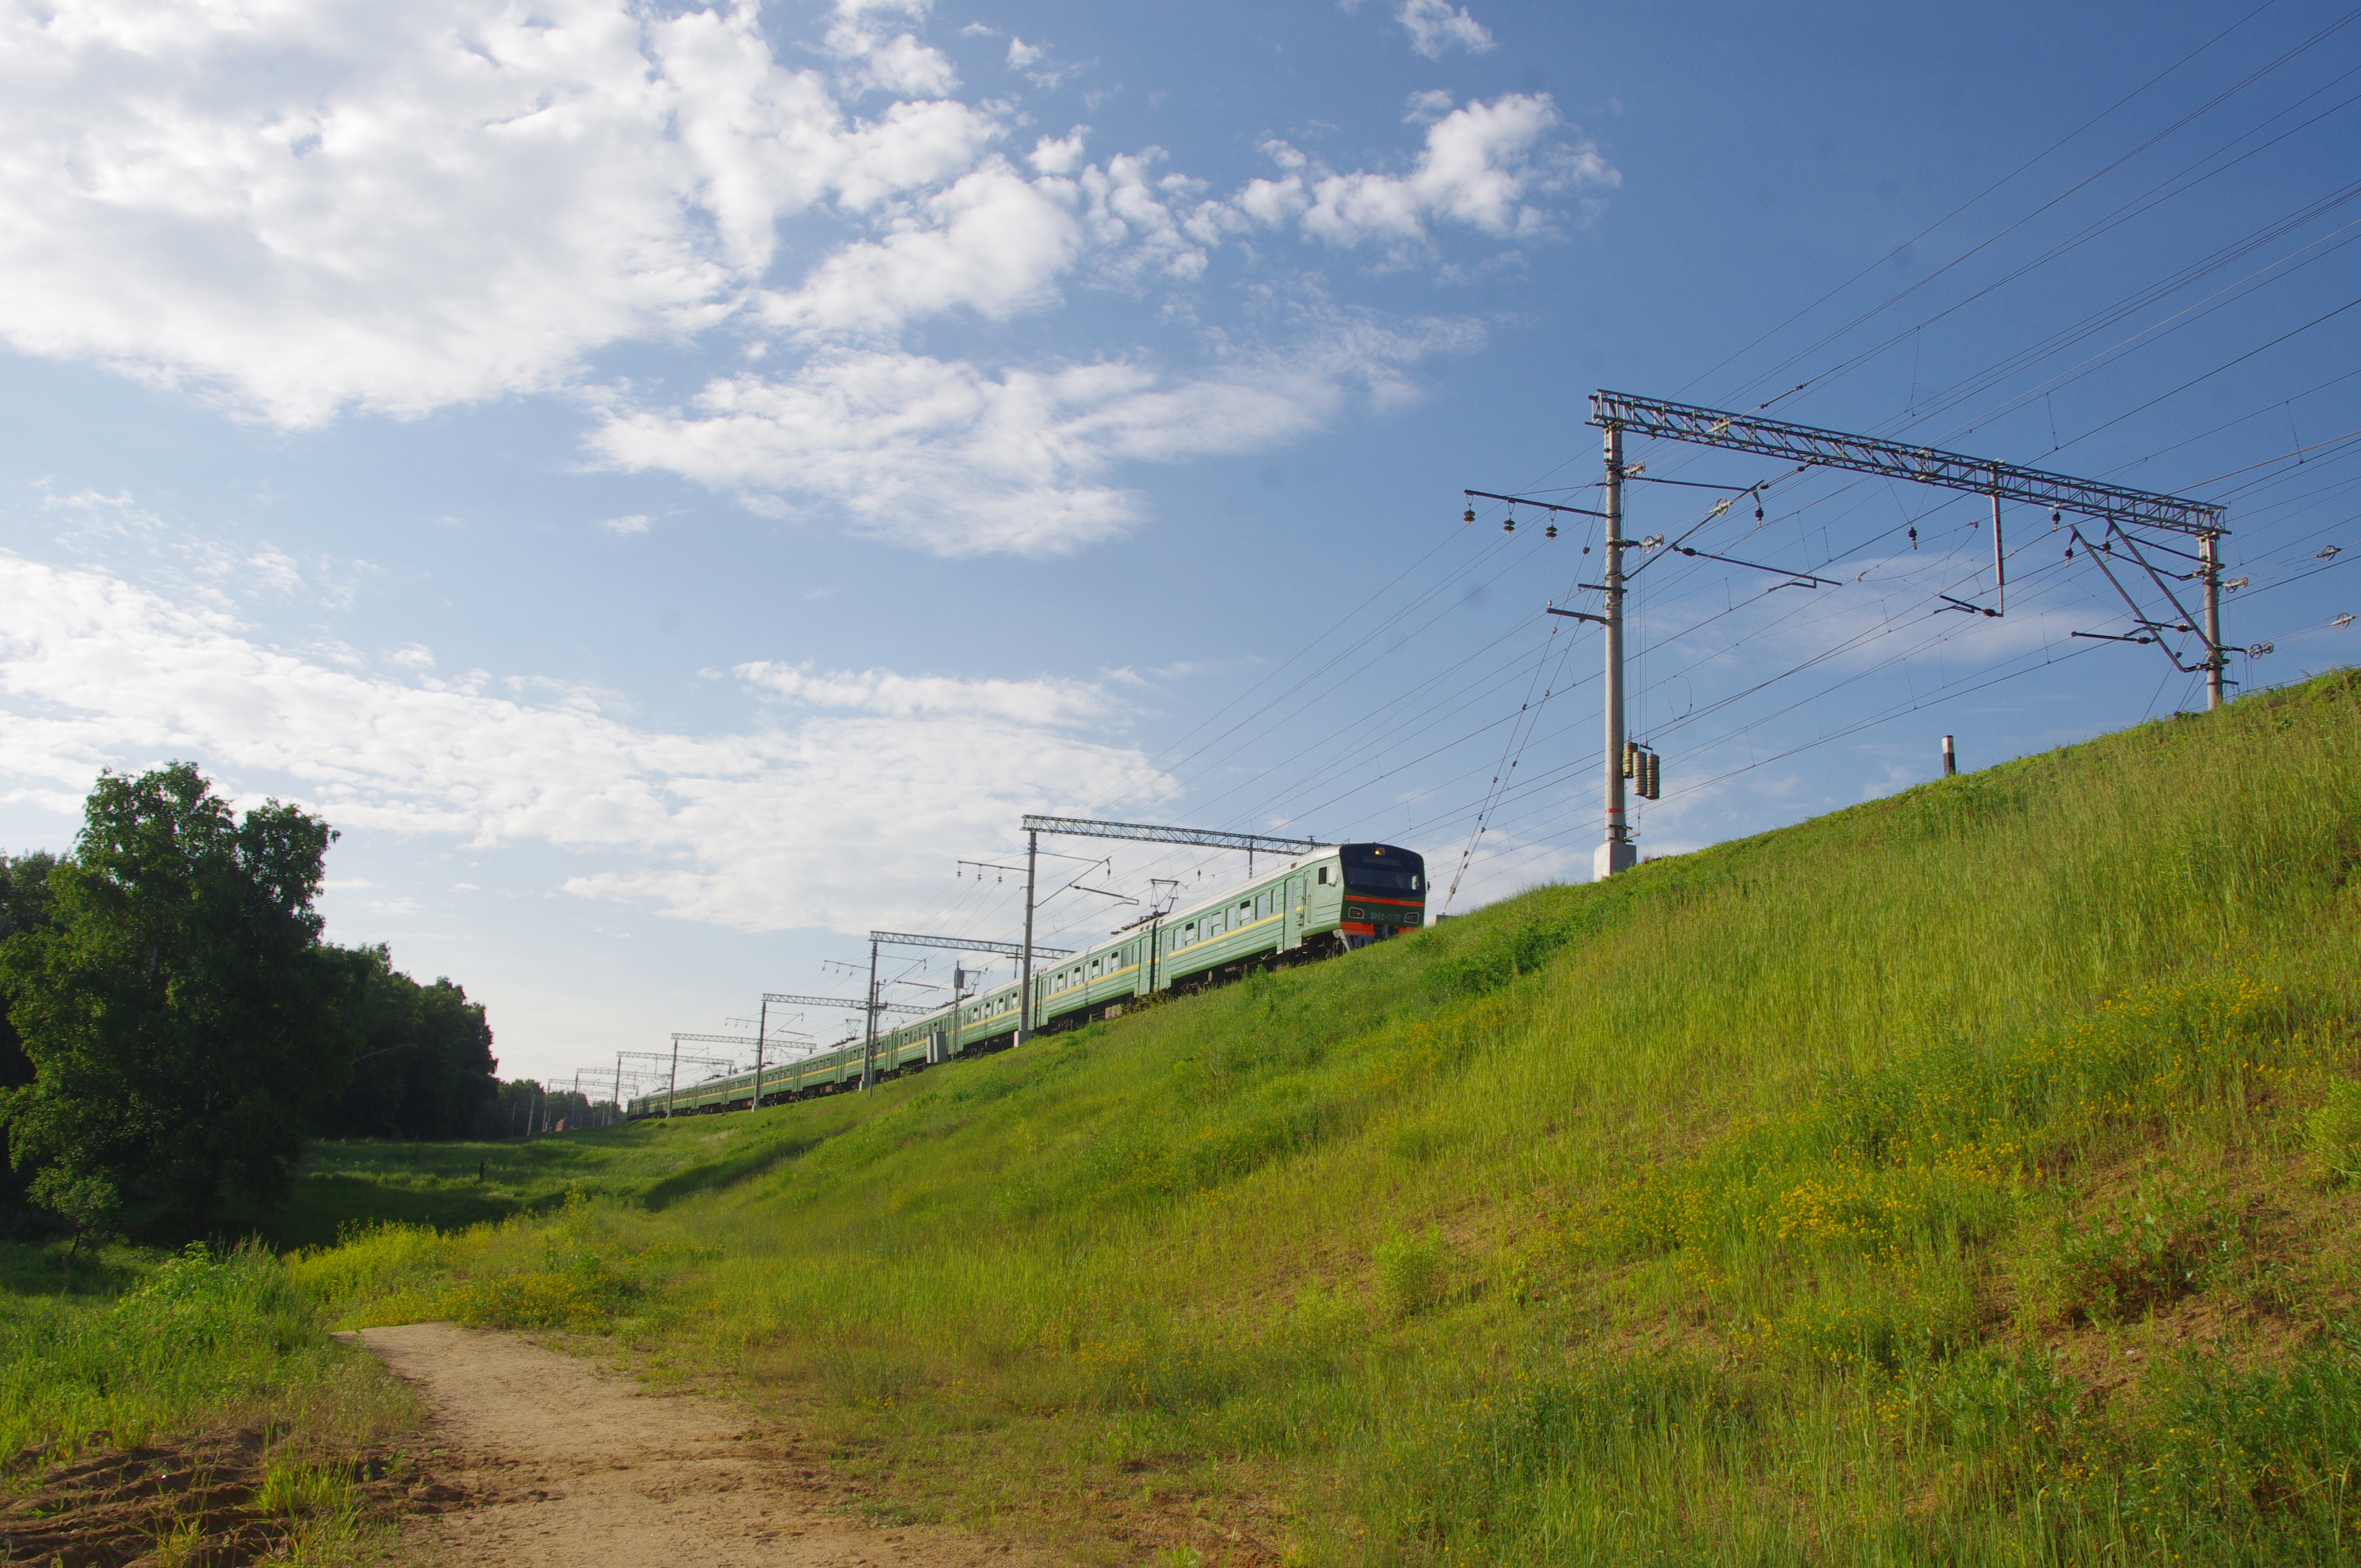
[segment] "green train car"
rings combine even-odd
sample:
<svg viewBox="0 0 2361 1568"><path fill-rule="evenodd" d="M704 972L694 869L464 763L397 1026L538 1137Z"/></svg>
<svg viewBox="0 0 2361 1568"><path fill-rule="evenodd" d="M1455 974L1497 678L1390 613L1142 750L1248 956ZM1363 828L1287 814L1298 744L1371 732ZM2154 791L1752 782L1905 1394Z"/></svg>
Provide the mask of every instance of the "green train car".
<svg viewBox="0 0 2361 1568"><path fill-rule="evenodd" d="M1126 1002L1159 992L1184 992L1238 977L1249 970L1338 955L1424 925L1427 884L1422 856L1396 846L1363 842L1323 850L1235 887L1137 922L1082 952L1060 959L1033 976L1033 1030L1058 1030L1120 1014ZM635 1098L625 1108L631 1118L748 1108L858 1087L870 1053L879 1078L1012 1046L1020 1033L1020 987L1014 981L879 1033L873 1044L856 1042L763 1068L759 1081L752 1070Z"/></svg>

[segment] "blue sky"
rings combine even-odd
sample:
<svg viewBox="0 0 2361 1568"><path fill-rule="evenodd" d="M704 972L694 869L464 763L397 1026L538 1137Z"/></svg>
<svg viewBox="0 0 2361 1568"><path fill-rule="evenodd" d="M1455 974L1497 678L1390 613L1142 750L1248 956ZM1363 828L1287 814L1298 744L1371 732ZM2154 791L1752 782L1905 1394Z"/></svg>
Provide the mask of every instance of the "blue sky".
<svg viewBox="0 0 2361 1568"><path fill-rule="evenodd" d="M763 989L848 994L872 926L1012 938L1016 881L959 861L1011 861L1027 810L1387 839L1422 850L1462 909L1534 882L1586 876L1598 822L1597 638L1540 612L1596 576L1582 531L1460 524L1463 487L1586 501L1599 464L1585 399L1596 386L1751 410L2226 502L2243 679L2267 685L2350 659L2345 575L2361 412L2354 255L2361 27L2329 6L1541 6L1418 0L1163 7L896 3L752 6L68 1L1 8L0 570L0 846L64 849L94 773L190 757L241 799L295 798L335 821L330 929L487 1000L507 1071L560 1078L747 1013ZM1717 519L1710 491L1635 485L1631 527L1834 581L1828 590L1677 556L1649 557L1634 603L1634 730L1663 751L1666 795L1639 818L1643 851L1675 853L1928 778L1947 731L1973 767L2199 703L2156 650L2070 638L2125 628L2120 604L2039 516L2012 515L2009 617L1942 615L1939 596L1989 594L1989 529L1974 501L1802 475ZM1064 872L1126 898L1240 870L1229 858L1126 847ZM1745 486L1775 466L1675 447L1631 453L1658 477ZM1076 890L1049 904L1043 938L1099 933L1135 907ZM946 975L906 964L907 1001Z"/></svg>

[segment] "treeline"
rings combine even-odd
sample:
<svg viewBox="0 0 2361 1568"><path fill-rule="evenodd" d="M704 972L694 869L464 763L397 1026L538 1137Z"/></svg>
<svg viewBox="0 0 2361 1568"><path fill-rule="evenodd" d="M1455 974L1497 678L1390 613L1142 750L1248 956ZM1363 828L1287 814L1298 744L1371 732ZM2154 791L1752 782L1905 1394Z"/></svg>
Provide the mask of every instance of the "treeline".
<svg viewBox="0 0 2361 1568"><path fill-rule="evenodd" d="M335 830L297 808L272 800L239 817L191 763L177 763L143 774L101 776L71 854L0 858L0 1124L7 1153L5 1197L60 1218L82 1232L116 1229L154 1237L205 1234L225 1212L258 1211L282 1200L307 1135L454 1138L481 1133L500 1092L485 1009L446 978L423 985L394 969L385 947L349 948L323 941L316 901Z"/></svg>

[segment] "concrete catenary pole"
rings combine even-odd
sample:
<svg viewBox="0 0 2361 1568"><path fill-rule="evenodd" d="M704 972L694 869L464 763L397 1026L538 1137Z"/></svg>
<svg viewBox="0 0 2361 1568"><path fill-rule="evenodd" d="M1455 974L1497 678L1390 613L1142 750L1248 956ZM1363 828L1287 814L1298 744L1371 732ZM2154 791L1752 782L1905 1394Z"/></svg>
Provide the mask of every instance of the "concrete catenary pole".
<svg viewBox="0 0 2361 1568"><path fill-rule="evenodd" d="M1028 831L1026 904L1022 959L1020 969L1020 1005L1016 1043L1022 1045L1032 1032L1033 1003L1032 985L1036 883L1038 858L1038 831Z"/></svg>
<svg viewBox="0 0 2361 1568"><path fill-rule="evenodd" d="M758 1013L758 1028L756 1039L756 1058L750 1110L759 1110L761 1106L763 1068L763 1051L766 1030L768 1001L766 995Z"/></svg>
<svg viewBox="0 0 2361 1568"><path fill-rule="evenodd" d="M2209 711L2221 708L2224 700L2224 667L2227 657L2222 646L2221 610L2221 577L2218 547L2219 533L2209 532L2201 537L2201 570L2204 590L2205 635L2208 650L2206 675Z"/></svg>
<svg viewBox="0 0 2361 1568"><path fill-rule="evenodd" d="M1629 543L1623 536L1622 491L1624 474L1621 423L1609 421L1605 427L1605 573L1604 576L1605 774L1606 794L1605 839L1594 857L1594 879L1601 879L1631 867L1637 859L1626 821L1626 791L1622 769L1625 731L1623 551Z"/></svg>
<svg viewBox="0 0 2361 1568"><path fill-rule="evenodd" d="M873 937L867 995L865 1001L865 1023L863 1069L860 1087L864 1093L873 1088L874 1080L874 1045L878 1010L877 970L879 948L879 942Z"/></svg>

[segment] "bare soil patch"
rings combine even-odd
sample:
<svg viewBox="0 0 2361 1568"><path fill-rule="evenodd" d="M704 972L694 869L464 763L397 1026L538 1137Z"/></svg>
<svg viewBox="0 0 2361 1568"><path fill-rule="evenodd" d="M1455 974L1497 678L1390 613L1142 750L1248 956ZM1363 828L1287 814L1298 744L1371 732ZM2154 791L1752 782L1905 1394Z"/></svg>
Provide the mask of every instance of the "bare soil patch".
<svg viewBox="0 0 2361 1568"><path fill-rule="evenodd" d="M269 1434L251 1428L210 1433L183 1442L87 1452L67 1463L51 1464L45 1450L17 1454L9 1466L19 1485L38 1472L29 1490L0 1511L0 1563L37 1563L48 1568L112 1568L154 1559L160 1543L173 1539L183 1562L213 1568L236 1568L272 1557L288 1541L291 1524L256 1507L270 1450ZM457 1497L397 1453L381 1450L317 1467L342 1470L351 1478L368 1514L384 1520Z"/></svg>
<svg viewBox="0 0 2361 1568"><path fill-rule="evenodd" d="M433 1414L423 1462L465 1496L464 1505L405 1521L402 1539L417 1561L445 1568L803 1568L807 1565L940 1568L1062 1563L1039 1550L947 1527L880 1525L846 1513L855 1496L780 1435L754 1430L711 1398L648 1388L509 1333L433 1323L366 1330L356 1336L421 1391Z"/></svg>

